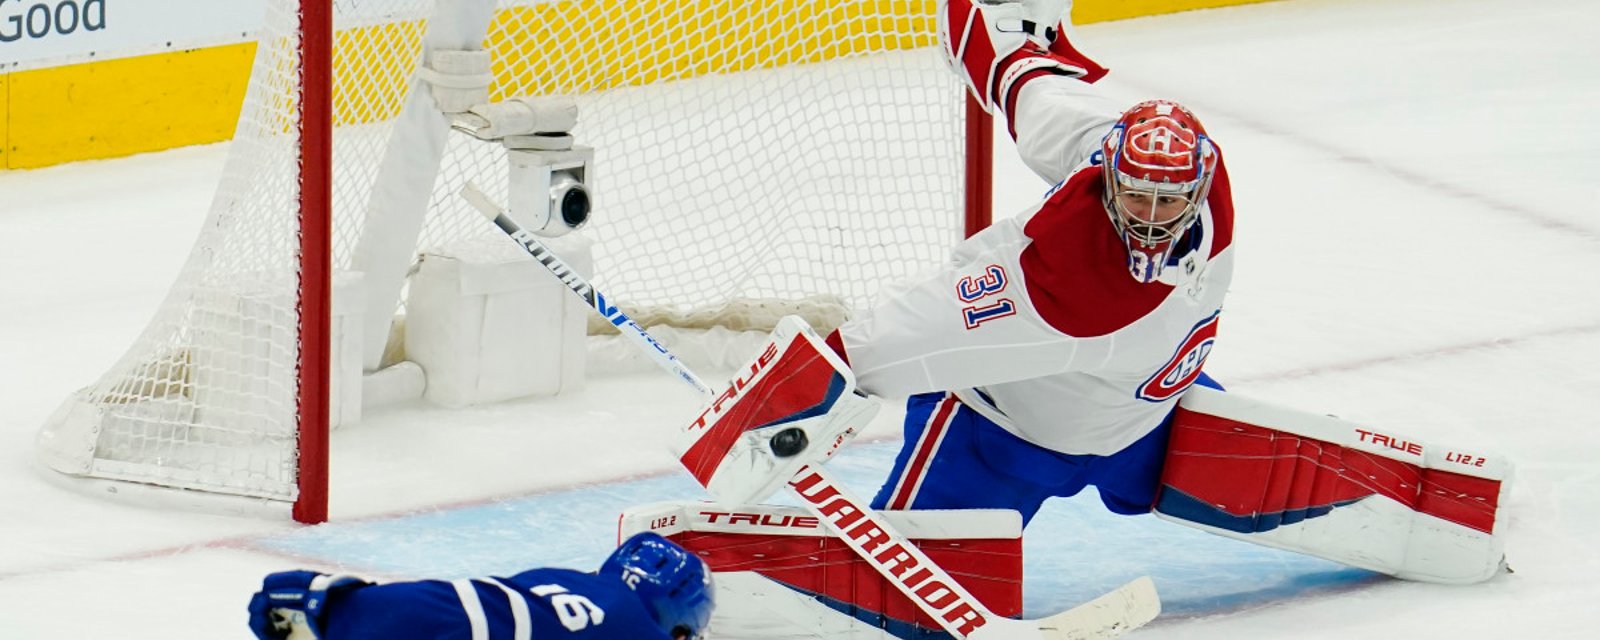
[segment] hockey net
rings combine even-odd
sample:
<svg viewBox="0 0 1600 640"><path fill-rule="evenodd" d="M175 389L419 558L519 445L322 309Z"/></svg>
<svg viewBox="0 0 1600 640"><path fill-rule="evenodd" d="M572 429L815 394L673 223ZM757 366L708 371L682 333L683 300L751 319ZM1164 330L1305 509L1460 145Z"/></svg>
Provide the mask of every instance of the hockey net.
<svg viewBox="0 0 1600 640"><path fill-rule="evenodd" d="M882 285L935 264L962 232L968 162L963 93L936 52L934 0L729 0L647 1L499 0L493 4L484 41L495 62L490 98L567 94L578 101L577 141L595 149L593 222L581 232L592 241L596 286L648 322L760 328L770 318L810 305L835 321L869 303ZM42 459L67 474L282 501L325 500L299 486L305 376L323 375L302 364L302 345L328 338L301 332L302 237L319 229L303 227L298 188L316 158L303 158L299 124L301 0L270 0L249 85L221 183L193 252L147 329L110 371L67 401L40 433ZM417 93L417 62L441 22L459 29L481 0L335 0L333 19L331 266L335 274L355 271L375 214L398 204L426 209L412 251L498 233L455 194L468 179L492 188L505 173L504 150L457 133L443 137L443 157L432 185L395 184L387 166L424 153L410 148L404 106ZM388 307L403 314L403 297Z"/></svg>

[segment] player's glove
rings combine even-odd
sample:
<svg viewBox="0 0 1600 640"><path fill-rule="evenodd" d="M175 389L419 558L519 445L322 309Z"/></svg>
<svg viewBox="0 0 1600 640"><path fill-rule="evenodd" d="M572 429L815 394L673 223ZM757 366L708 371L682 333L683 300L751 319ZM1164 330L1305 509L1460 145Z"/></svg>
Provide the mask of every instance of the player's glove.
<svg viewBox="0 0 1600 640"><path fill-rule="evenodd" d="M329 597L343 591L366 586L371 583L349 576L336 576L299 570L273 573L264 578L262 589L253 596L249 604L250 628L259 640L312 639L321 638L328 610Z"/></svg>

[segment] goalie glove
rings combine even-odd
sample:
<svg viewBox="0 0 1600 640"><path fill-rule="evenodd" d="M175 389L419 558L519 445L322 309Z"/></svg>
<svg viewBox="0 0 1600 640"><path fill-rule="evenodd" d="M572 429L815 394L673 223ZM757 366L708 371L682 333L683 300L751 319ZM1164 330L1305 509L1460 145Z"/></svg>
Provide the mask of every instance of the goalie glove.
<svg viewBox="0 0 1600 640"><path fill-rule="evenodd" d="M1107 70L1078 52L1068 41L1064 30L1070 22L1071 0L942 0L938 13L940 38L947 61L965 81L969 90L986 112L1004 111L1025 81L1040 75L1065 75L1093 83L1105 75Z"/></svg>
<svg viewBox="0 0 1600 640"><path fill-rule="evenodd" d="M264 578L262 589L253 596L248 606L250 628L259 640L313 640L323 637L330 596L371 584L351 576L318 574L310 571L297 570L273 573Z"/></svg>
<svg viewBox="0 0 1600 640"><path fill-rule="evenodd" d="M684 429L674 449L683 464L719 503L750 504L763 500L779 490L802 466L826 459L859 433L877 412L878 403L856 390L855 379L847 365L799 317L783 317L758 357Z"/></svg>

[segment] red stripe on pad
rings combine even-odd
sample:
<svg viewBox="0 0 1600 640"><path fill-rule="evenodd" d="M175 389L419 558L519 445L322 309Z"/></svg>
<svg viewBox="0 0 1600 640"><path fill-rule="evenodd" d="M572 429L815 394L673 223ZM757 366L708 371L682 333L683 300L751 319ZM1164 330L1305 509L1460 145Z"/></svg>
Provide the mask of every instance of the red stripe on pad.
<svg viewBox="0 0 1600 640"><path fill-rule="evenodd" d="M940 629L938 623L926 615L841 540L832 536L794 536L690 531L673 535L669 538L701 557L716 572L752 571L783 584L870 612L930 629ZM1016 618L1022 614L1022 542L1020 537L1011 539L952 539L911 541L996 615Z"/></svg>
<svg viewBox="0 0 1600 640"><path fill-rule="evenodd" d="M1275 514L1345 503L1373 495L1385 496L1419 513L1423 513L1485 533L1492 533L1500 490L1499 481L1430 468L1307 437L1179 408L1175 413L1162 482L1233 516L1248 517L1254 514Z"/></svg>

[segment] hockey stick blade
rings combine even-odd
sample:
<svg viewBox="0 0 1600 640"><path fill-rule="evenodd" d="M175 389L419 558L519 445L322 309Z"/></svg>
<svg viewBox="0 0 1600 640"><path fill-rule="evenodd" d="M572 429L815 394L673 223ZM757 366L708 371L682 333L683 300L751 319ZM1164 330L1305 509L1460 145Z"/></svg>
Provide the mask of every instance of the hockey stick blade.
<svg viewBox="0 0 1600 640"><path fill-rule="evenodd" d="M1038 629L1038 637L1051 640L1080 640L1103 639L1120 636L1153 620L1160 612L1160 601L1153 582L1149 577L1140 577L1087 603L1048 617L1034 620L1016 621L1016 625L1024 624ZM986 628L968 637L972 640L990 640L1011 637L1003 634L1010 630L1000 626L991 634Z"/></svg>

